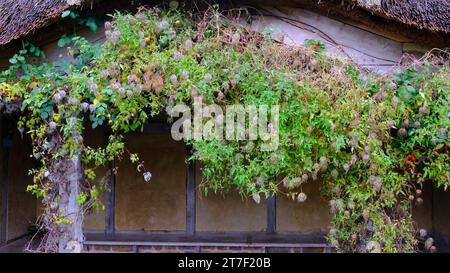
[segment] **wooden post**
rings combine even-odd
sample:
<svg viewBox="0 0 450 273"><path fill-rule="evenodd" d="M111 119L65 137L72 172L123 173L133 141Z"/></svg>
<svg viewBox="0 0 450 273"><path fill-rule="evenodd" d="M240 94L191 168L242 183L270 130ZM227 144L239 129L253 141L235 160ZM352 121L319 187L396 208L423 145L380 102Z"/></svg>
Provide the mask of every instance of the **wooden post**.
<svg viewBox="0 0 450 273"><path fill-rule="evenodd" d="M186 193L186 233L190 235L194 235L196 228L196 184L195 177L196 179L195 161L189 161L187 169ZM192 152L192 147L188 146L186 150L188 157Z"/></svg>
<svg viewBox="0 0 450 273"><path fill-rule="evenodd" d="M110 174L108 183L109 189L106 194L106 200L105 225L105 232L107 235L111 235L115 233L115 183L116 177L114 173L115 163L114 161L113 161L109 163L109 170Z"/></svg>
<svg viewBox="0 0 450 273"><path fill-rule="evenodd" d="M80 182L82 175L82 170L80 156L77 152L72 157L60 159L53 161L52 169L57 172L57 174L52 182L58 187L58 193L59 197L58 202L58 213L71 221L68 223L64 223L60 224L61 232L58 238L58 252L67 252L78 253L82 251L84 238L83 233L83 212L81 207L77 202L77 198L81 191L80 186Z"/></svg>
<svg viewBox="0 0 450 273"><path fill-rule="evenodd" d="M267 211L267 228L266 232L270 234L276 233L276 196L277 195L273 194L268 198Z"/></svg>
<svg viewBox="0 0 450 273"><path fill-rule="evenodd" d="M0 245L6 245L8 238L8 187L9 165L9 157L12 144L11 122L7 118L3 116L2 119L2 154L2 197L1 216L2 222L0 234Z"/></svg>

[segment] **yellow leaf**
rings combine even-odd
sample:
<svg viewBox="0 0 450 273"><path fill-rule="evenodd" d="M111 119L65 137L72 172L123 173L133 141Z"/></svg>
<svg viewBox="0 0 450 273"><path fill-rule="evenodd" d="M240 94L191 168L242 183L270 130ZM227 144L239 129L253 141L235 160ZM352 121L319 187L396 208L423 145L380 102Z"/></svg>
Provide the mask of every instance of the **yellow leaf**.
<svg viewBox="0 0 450 273"><path fill-rule="evenodd" d="M31 89L33 89L38 86L38 82L32 82L27 86Z"/></svg>

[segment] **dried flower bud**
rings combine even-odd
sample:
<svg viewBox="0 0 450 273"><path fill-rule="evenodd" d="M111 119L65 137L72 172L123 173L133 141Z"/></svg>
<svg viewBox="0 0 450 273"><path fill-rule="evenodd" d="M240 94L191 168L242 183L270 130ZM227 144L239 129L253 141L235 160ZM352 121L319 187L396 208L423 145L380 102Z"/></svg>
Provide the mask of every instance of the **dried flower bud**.
<svg viewBox="0 0 450 273"><path fill-rule="evenodd" d="M424 246L425 250L430 251L430 250L434 243L434 239L431 237L430 237L424 242Z"/></svg>
<svg viewBox="0 0 450 273"><path fill-rule="evenodd" d="M219 92L217 96L217 100L220 101L222 101L223 100L225 96L223 92Z"/></svg>
<svg viewBox="0 0 450 273"><path fill-rule="evenodd" d="M107 31L106 29L104 33L106 38L108 41L111 39L112 34L111 30L107 29Z"/></svg>
<svg viewBox="0 0 450 273"><path fill-rule="evenodd" d="M132 83L137 81L138 79L136 75L129 75L127 78L128 84L132 84Z"/></svg>
<svg viewBox="0 0 450 273"><path fill-rule="evenodd" d="M352 154L351 159L351 163L352 165L356 163L358 159L358 156L356 154Z"/></svg>
<svg viewBox="0 0 450 273"><path fill-rule="evenodd" d="M388 87L392 90L396 90L397 88L397 84L396 83L392 81L392 82L389 83Z"/></svg>
<svg viewBox="0 0 450 273"><path fill-rule="evenodd" d="M179 4L178 1L170 1L169 6L170 8L174 9L178 8Z"/></svg>
<svg viewBox="0 0 450 273"><path fill-rule="evenodd" d="M208 73L204 76L204 78L206 81L210 81L212 79L212 75Z"/></svg>
<svg viewBox="0 0 450 273"><path fill-rule="evenodd" d="M374 190L376 191L380 191L382 186L382 179L380 177L376 177L372 184Z"/></svg>
<svg viewBox="0 0 450 273"><path fill-rule="evenodd" d="M421 197L417 197L416 199L416 203L415 204L419 206L423 204L423 199Z"/></svg>
<svg viewBox="0 0 450 273"><path fill-rule="evenodd" d="M175 51L173 55L173 59L177 61L181 59L182 55L182 53L178 51Z"/></svg>
<svg viewBox="0 0 450 273"><path fill-rule="evenodd" d="M104 24L105 31L106 30L111 30L111 25L112 27L111 22L107 21L106 21Z"/></svg>
<svg viewBox="0 0 450 273"><path fill-rule="evenodd" d="M263 176L259 176L256 181L256 184L260 186L264 184L266 180L267 179Z"/></svg>
<svg viewBox="0 0 450 273"><path fill-rule="evenodd" d="M297 198L297 202L301 203L306 201L307 197L308 196L304 193L302 192L298 194Z"/></svg>
<svg viewBox="0 0 450 273"><path fill-rule="evenodd" d="M339 174L337 170L335 169L334 168L331 172L331 176L336 179L337 178Z"/></svg>
<svg viewBox="0 0 450 273"><path fill-rule="evenodd" d="M318 172L317 171L313 171L311 175L312 180L315 181L317 180L318 176Z"/></svg>
<svg viewBox="0 0 450 273"><path fill-rule="evenodd" d="M185 50L190 50L192 48L193 44L192 40L188 39L184 42L184 46Z"/></svg>
<svg viewBox="0 0 450 273"><path fill-rule="evenodd" d="M87 102L83 102L82 104L81 102L81 108L83 112L87 112L89 108L89 104Z"/></svg>
<svg viewBox="0 0 450 273"><path fill-rule="evenodd" d="M146 173L143 173L144 180L145 182L149 182L151 180L152 176L153 175L149 172L144 172Z"/></svg>
<svg viewBox="0 0 450 273"><path fill-rule="evenodd" d="M53 131L57 128L57 123L53 121L52 120L49 124L49 129Z"/></svg>
<svg viewBox="0 0 450 273"><path fill-rule="evenodd" d="M259 193L254 193L253 192L252 197L255 202L255 203L259 204L261 200Z"/></svg>
<svg viewBox="0 0 450 273"><path fill-rule="evenodd" d="M78 105L78 99L75 97L71 97L69 100L70 104L72 104L74 106Z"/></svg>
<svg viewBox="0 0 450 273"><path fill-rule="evenodd" d="M69 120L69 124L70 126L74 126L75 125L77 120L76 117L70 117Z"/></svg>
<svg viewBox="0 0 450 273"><path fill-rule="evenodd" d="M238 33L234 33L232 36L232 38L231 43L235 45L239 43L240 39L240 34Z"/></svg>
<svg viewBox="0 0 450 273"><path fill-rule="evenodd" d="M331 230L330 228L329 235L331 236L335 236L337 234L337 230L333 228Z"/></svg>
<svg viewBox="0 0 450 273"><path fill-rule="evenodd" d="M331 242L331 246L335 248L336 248L340 245L339 244L337 240L332 240Z"/></svg>
<svg viewBox="0 0 450 273"><path fill-rule="evenodd" d="M189 77L189 72L187 71L183 71L182 74L182 78L183 80L187 80Z"/></svg>
<svg viewBox="0 0 450 273"><path fill-rule="evenodd" d="M421 238L425 238L427 236L427 232L426 229L420 229L419 231L419 235Z"/></svg>
<svg viewBox="0 0 450 273"><path fill-rule="evenodd" d="M403 122L403 127L408 128L409 126L409 119L405 119Z"/></svg>
<svg viewBox="0 0 450 273"><path fill-rule="evenodd" d="M399 98L395 96L392 98L392 106L393 108L397 108L399 102Z"/></svg>
<svg viewBox="0 0 450 273"><path fill-rule="evenodd" d="M62 98L60 94L58 93L57 93L53 95L53 101L57 103L59 103L60 102Z"/></svg>
<svg viewBox="0 0 450 273"><path fill-rule="evenodd" d="M277 154L273 152L272 154L271 152L270 160L273 164L274 163L276 162L278 158Z"/></svg>
<svg viewBox="0 0 450 273"><path fill-rule="evenodd" d="M350 124L350 127L355 127L359 125L360 124L360 120L358 119L353 120Z"/></svg>
<svg viewBox="0 0 450 273"><path fill-rule="evenodd" d="M372 253L381 253L381 246L379 242L375 241L370 241L367 243L366 250L367 252Z"/></svg>
<svg viewBox="0 0 450 273"><path fill-rule="evenodd" d="M370 155L366 153L362 156L362 160L366 163L370 161Z"/></svg>
<svg viewBox="0 0 450 273"><path fill-rule="evenodd" d="M109 75L109 71L107 70L103 70L101 73L102 78L106 79Z"/></svg>
<svg viewBox="0 0 450 273"><path fill-rule="evenodd" d="M433 245L434 246L431 246L429 251L431 252L429 253L436 253L437 251L437 247Z"/></svg>
<svg viewBox="0 0 450 273"><path fill-rule="evenodd" d="M163 31L169 27L171 25L165 20L160 21L157 25L156 30L157 33L159 33Z"/></svg>
<svg viewBox="0 0 450 273"><path fill-rule="evenodd" d="M429 110L424 106L419 108L419 113L423 115L427 115L429 114Z"/></svg>
<svg viewBox="0 0 450 273"><path fill-rule="evenodd" d="M346 162L343 166L345 172L348 172L350 168L350 165L347 163Z"/></svg>
<svg viewBox="0 0 450 273"><path fill-rule="evenodd" d="M302 177L302 181L305 182L308 180L308 175L307 174L303 174Z"/></svg>
<svg viewBox="0 0 450 273"><path fill-rule="evenodd" d="M399 136L402 136L406 134L407 132L405 128L400 128L398 131Z"/></svg>
<svg viewBox="0 0 450 273"><path fill-rule="evenodd" d="M170 79L173 85L177 85L178 84L178 80L177 76L173 74L173 75L170 76Z"/></svg>
<svg viewBox="0 0 450 273"><path fill-rule="evenodd" d="M363 210L362 215L364 220L367 221L369 218L369 212L367 210Z"/></svg>

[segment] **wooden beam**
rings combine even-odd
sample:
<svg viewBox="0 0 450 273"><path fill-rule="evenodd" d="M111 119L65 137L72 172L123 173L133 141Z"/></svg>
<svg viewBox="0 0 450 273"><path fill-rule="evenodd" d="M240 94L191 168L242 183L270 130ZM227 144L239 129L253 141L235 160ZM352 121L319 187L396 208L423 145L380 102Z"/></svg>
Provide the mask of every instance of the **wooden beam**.
<svg viewBox="0 0 450 273"><path fill-rule="evenodd" d="M2 173L2 199L1 216L2 222L0 234L0 245L5 245L8 240L8 189L9 163L9 159L10 151L12 146L12 142L11 121L3 116L2 119Z"/></svg>
<svg viewBox="0 0 450 273"><path fill-rule="evenodd" d="M171 128L172 124L166 123L158 122L156 123L146 123L143 128L142 132L138 130L138 131L131 132L129 133L133 135L142 134L165 134L170 133Z"/></svg>
<svg viewBox="0 0 450 273"><path fill-rule="evenodd" d="M97 241L121 242L138 245L143 242L152 242L153 244L158 242L165 243L171 242L176 243L187 242L200 244L217 243L264 244L270 243L273 244L326 244L326 233L320 232L279 232L275 234L269 234L265 232L211 232L199 231L192 235L184 232L174 231L159 232L157 231L116 231L115 235L108 235L98 232L90 232L86 233L86 243Z"/></svg>
<svg viewBox="0 0 450 273"><path fill-rule="evenodd" d="M186 192L186 233L191 235L195 234L196 230L196 174L195 161L189 161L187 169ZM187 157L191 156L192 151L192 147L187 145L186 149Z"/></svg>
<svg viewBox="0 0 450 273"><path fill-rule="evenodd" d="M277 195L273 194L268 198L267 207L267 228L266 232L270 234L272 234L276 233L276 196Z"/></svg>

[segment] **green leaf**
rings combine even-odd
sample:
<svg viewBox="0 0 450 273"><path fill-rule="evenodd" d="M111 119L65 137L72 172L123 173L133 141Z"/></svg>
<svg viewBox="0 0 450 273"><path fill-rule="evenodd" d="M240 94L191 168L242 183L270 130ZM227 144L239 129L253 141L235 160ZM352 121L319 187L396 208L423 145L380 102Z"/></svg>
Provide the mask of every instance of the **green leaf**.
<svg viewBox="0 0 450 273"><path fill-rule="evenodd" d="M98 26L96 22L95 18L91 17L92 18L88 18L85 24L92 32L96 32L98 28Z"/></svg>
<svg viewBox="0 0 450 273"><path fill-rule="evenodd" d="M48 112L47 112L44 111L40 113L40 117L44 120L45 120L49 117Z"/></svg>
<svg viewBox="0 0 450 273"><path fill-rule="evenodd" d="M61 14L62 19L63 18L64 18L70 15L71 11L69 10L67 10L65 11Z"/></svg>

